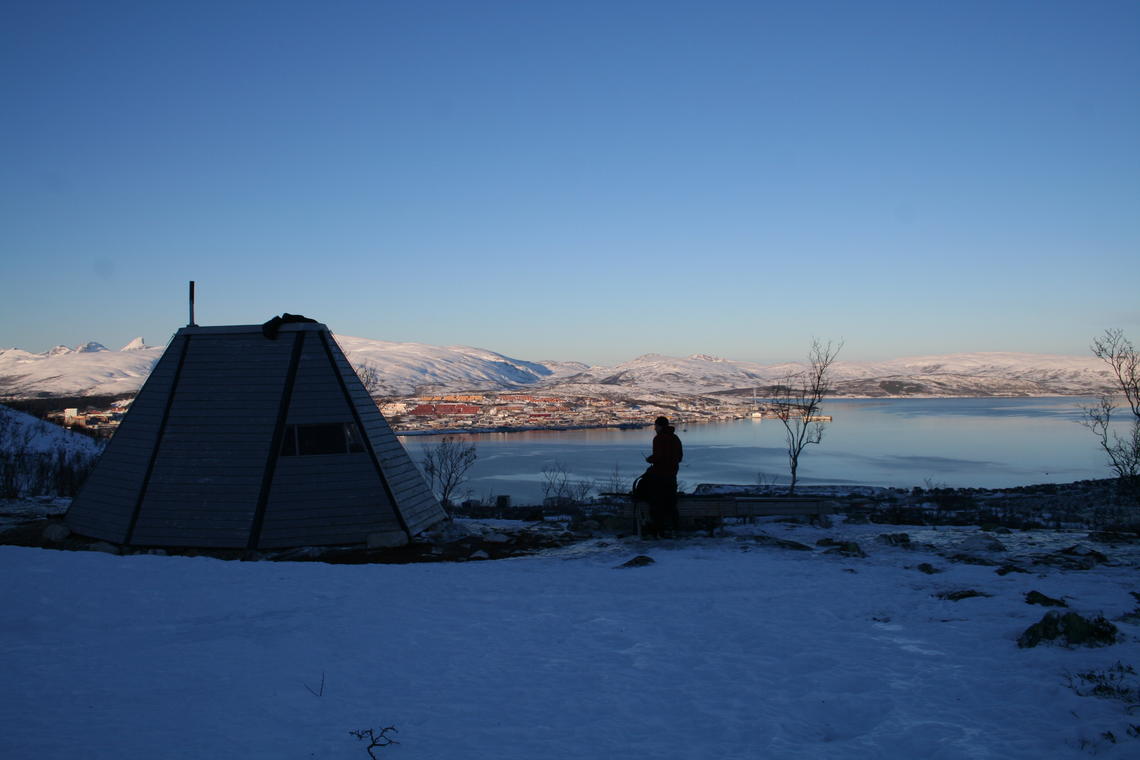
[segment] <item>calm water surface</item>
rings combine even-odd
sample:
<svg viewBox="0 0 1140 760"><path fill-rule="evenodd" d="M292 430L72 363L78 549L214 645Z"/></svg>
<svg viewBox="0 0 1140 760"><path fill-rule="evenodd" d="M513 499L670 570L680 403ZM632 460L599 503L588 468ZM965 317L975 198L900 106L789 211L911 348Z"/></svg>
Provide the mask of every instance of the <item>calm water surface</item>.
<svg viewBox="0 0 1140 760"><path fill-rule="evenodd" d="M826 403L824 413L833 415L821 445L808 447L801 458L799 471L801 484L856 484L904 487L932 485L998 487L1109 477L1110 473L1091 433L1077 423L1081 407L1092 399L1066 398L1003 399L837 400ZM479 499L508 493L515 504L535 503L542 498L543 469L559 462L575 480L609 480L616 466L627 483L644 470L653 432L649 424L644 430L543 431L465 435L461 438L477 443L478 459L464 488L466 496ZM679 478L690 489L700 483L788 482L788 468L782 427L777 420L743 421L677 427L686 451ZM404 436L400 438L418 464L423 446L437 443L440 436Z"/></svg>

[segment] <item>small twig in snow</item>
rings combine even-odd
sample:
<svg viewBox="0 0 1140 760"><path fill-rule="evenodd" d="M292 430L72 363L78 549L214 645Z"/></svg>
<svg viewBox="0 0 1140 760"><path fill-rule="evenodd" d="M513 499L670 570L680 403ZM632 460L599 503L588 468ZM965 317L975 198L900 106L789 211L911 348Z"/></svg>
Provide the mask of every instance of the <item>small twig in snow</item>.
<svg viewBox="0 0 1140 760"><path fill-rule="evenodd" d="M302 683L308 691L316 697L323 697L324 688L325 684L325 673L322 672L321 682L318 690L315 690L309 687L307 683Z"/></svg>
<svg viewBox="0 0 1140 760"><path fill-rule="evenodd" d="M400 743L386 735L389 731L397 733L397 729L393 726L382 728L378 733L373 729L352 730L348 733L360 740L369 740L371 744L366 748L372 760L378 760L373 751L376 748L385 747L389 745Z"/></svg>

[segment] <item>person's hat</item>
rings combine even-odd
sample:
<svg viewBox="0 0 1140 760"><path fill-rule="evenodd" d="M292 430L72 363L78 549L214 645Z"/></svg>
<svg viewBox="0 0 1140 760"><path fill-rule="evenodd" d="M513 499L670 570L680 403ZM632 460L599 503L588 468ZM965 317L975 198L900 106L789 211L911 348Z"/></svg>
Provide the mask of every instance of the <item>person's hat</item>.
<svg viewBox="0 0 1140 760"><path fill-rule="evenodd" d="M668 426L670 424L668 418L663 416L658 416L655 420L654 425Z"/></svg>

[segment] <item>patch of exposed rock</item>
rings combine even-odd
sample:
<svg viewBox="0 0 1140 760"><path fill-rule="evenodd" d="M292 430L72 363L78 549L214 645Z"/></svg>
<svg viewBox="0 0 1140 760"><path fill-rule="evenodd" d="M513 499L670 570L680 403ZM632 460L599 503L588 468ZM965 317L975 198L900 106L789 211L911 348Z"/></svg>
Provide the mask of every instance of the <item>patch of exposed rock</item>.
<svg viewBox="0 0 1140 760"><path fill-rule="evenodd" d="M1104 554L1092 548L1078 544L1064 548L1048 554L1036 556L1034 560L1035 564L1042 564L1074 570L1089 570L1094 568L1099 564L1109 564L1109 558Z"/></svg>
<svg viewBox="0 0 1140 760"><path fill-rule="evenodd" d="M848 557L864 558L867 556L856 541L840 541L829 538L823 538L816 542L816 546L828 547L824 554L837 554Z"/></svg>
<svg viewBox="0 0 1140 760"><path fill-rule="evenodd" d="M616 567L615 569L643 567L651 565L655 563L655 560L647 555L638 555Z"/></svg>
<svg viewBox="0 0 1140 760"><path fill-rule="evenodd" d="M1086 618L1074 612L1063 613L1051 611L1045 614L1041 620L1028 628L1018 639L1018 647L1023 648L1030 648L1043 643L1053 643L1068 647L1084 646L1089 647L1107 646L1115 643L1118 635L1118 628L1102 616Z"/></svg>
<svg viewBox="0 0 1140 760"><path fill-rule="evenodd" d="M1003 552L1007 551L1006 546L999 540L993 536L984 534L976 534L966 538L961 541L954 547L957 552L963 554L990 553Z"/></svg>
<svg viewBox="0 0 1140 760"><path fill-rule="evenodd" d="M758 535L754 537L755 542L759 545L798 551L812 551L811 547L801 543L787 539L783 539L765 535Z"/></svg>
<svg viewBox="0 0 1140 760"><path fill-rule="evenodd" d="M1062 600L1052 598L1035 590L1031 590L1025 596L1026 603L1036 605L1058 607L1068 607L1068 604Z"/></svg>
<svg viewBox="0 0 1140 760"><path fill-rule="evenodd" d="M971 589L959 590L946 592L942 592L935 594L936 597L944 600L957 602L967 598L984 597L982 598L992 597L992 594Z"/></svg>

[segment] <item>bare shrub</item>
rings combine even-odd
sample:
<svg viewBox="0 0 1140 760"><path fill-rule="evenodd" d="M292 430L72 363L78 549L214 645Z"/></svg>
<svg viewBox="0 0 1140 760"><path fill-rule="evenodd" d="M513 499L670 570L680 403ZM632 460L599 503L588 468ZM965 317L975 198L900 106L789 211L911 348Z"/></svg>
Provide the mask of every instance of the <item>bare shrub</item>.
<svg viewBox="0 0 1140 760"><path fill-rule="evenodd" d="M386 388L380 373L375 366L362 363L353 367L365 389L373 399L379 396L384 395Z"/></svg>
<svg viewBox="0 0 1140 760"><path fill-rule="evenodd" d="M467 473L477 460L476 443L465 443L455 436L445 436L438 444L425 446L421 466L430 486L445 507L449 506L452 497L466 481Z"/></svg>
<svg viewBox="0 0 1140 760"><path fill-rule="evenodd" d="M591 494L599 485L593 481L584 479L572 480L566 466L558 460L554 460L551 464L546 465L542 470L543 482L542 487L544 500L552 500L559 504L571 504L580 505L586 503L589 499Z"/></svg>
<svg viewBox="0 0 1140 760"><path fill-rule="evenodd" d="M559 460L554 460L554 462L545 466L542 471L543 481L542 487L544 499L569 500L570 486L568 469Z"/></svg>

